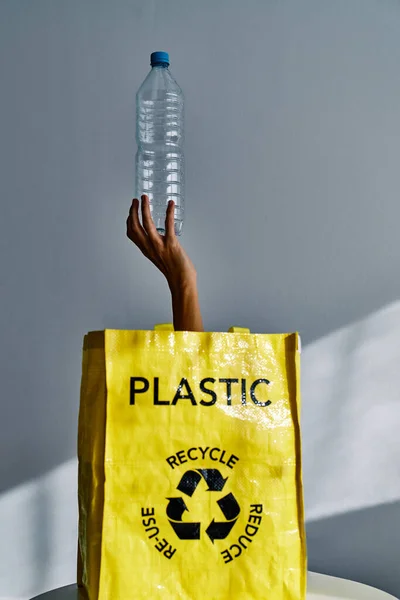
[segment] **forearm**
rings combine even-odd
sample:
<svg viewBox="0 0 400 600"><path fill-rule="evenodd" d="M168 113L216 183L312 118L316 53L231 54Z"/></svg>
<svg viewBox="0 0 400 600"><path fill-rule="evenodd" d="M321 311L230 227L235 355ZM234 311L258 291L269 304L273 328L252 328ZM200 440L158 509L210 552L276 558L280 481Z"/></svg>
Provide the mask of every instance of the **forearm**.
<svg viewBox="0 0 400 600"><path fill-rule="evenodd" d="M204 331L203 324L198 295L197 284L196 278L192 278L190 281L182 282L170 286L172 298L173 320L175 331L196 331L200 332Z"/></svg>

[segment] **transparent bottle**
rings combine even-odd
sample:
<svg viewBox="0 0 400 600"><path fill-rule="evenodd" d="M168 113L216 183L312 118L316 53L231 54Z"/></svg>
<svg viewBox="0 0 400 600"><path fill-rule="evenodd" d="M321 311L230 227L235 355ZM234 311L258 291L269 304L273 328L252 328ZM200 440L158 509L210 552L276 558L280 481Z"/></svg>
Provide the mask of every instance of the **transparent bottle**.
<svg viewBox="0 0 400 600"><path fill-rule="evenodd" d="M153 219L160 234L164 235L166 210L169 200L175 200L175 231L178 236L182 233L184 213L184 156L183 152L184 132L184 100L182 91L169 70L169 55L164 52L153 52L151 56L151 70L138 91L136 98L136 138L138 149L136 156L136 197L140 198L142 194L148 195Z"/></svg>

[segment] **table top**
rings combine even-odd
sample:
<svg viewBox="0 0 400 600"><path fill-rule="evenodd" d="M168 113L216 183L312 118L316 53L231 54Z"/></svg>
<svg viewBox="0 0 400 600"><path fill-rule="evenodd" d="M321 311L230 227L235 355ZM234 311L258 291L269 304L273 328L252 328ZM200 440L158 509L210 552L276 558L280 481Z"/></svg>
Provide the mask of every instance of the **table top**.
<svg viewBox="0 0 400 600"><path fill-rule="evenodd" d="M396 598L386 593L362 584L334 577L308 572L307 600L397 600ZM50 591L31 600L79 600L79 594L77 586L75 584Z"/></svg>

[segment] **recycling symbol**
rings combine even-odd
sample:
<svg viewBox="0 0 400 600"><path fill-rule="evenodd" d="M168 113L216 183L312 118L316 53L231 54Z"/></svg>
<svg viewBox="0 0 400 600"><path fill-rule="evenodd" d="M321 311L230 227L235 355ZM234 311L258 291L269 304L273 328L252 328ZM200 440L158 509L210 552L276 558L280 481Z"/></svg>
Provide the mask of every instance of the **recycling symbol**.
<svg viewBox="0 0 400 600"><path fill-rule="evenodd" d="M200 540L201 522L184 522L182 517L186 511L189 511L182 497L166 498L169 502L166 511L169 521L177 536L183 540ZM240 508L233 494L230 493L216 501L225 519L224 521L216 521L213 519L206 529L206 533L213 544L215 539L225 539L229 534L236 522L240 512ZM200 469L196 470L190 470L184 473L177 487L178 490L187 496L192 497L198 485L203 477L208 486L207 492L218 492L222 491L228 478L223 478L220 472L216 469Z"/></svg>

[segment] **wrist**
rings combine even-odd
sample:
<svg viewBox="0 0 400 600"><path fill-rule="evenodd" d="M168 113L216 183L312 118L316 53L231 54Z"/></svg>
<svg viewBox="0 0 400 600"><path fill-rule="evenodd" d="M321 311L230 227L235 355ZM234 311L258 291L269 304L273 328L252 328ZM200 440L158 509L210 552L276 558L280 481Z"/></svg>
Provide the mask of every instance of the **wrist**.
<svg viewBox="0 0 400 600"><path fill-rule="evenodd" d="M172 295L185 293L190 292L197 292L197 276L196 272L194 272L189 275L189 274L167 281Z"/></svg>

